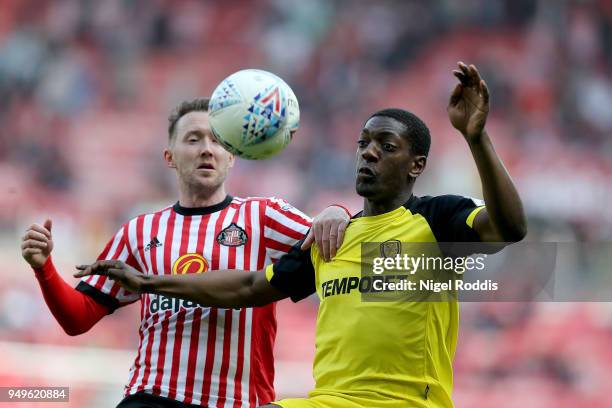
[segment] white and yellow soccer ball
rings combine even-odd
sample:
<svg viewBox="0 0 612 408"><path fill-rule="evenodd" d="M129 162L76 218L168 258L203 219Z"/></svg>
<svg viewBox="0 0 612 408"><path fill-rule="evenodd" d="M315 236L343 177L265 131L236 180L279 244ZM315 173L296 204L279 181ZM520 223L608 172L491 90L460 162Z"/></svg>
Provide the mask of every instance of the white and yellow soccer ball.
<svg viewBox="0 0 612 408"><path fill-rule="evenodd" d="M227 77L217 86L212 95L209 106L209 120L214 135L227 150L241 158L259 160L274 156L284 149L291 141L292 133L298 129L300 113L297 99L293 91L281 78L267 71L246 68Z"/></svg>

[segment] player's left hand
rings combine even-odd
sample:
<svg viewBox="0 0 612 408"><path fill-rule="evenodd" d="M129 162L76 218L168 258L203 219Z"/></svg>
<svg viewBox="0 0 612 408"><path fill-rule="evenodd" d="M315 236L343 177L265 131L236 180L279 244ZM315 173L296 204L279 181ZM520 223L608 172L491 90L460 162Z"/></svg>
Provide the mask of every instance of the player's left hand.
<svg viewBox="0 0 612 408"><path fill-rule="evenodd" d="M79 265L75 267L80 271L73 275L74 277L79 278L86 276L95 275L107 276L108 278L117 282L122 287L130 292L141 293L143 284L147 279L146 275L123 262L118 260L100 260L102 261L97 261L90 265Z"/></svg>
<svg viewBox="0 0 612 408"><path fill-rule="evenodd" d="M349 222L350 218L346 211L342 208L337 206L330 206L313 219L312 226L308 234L301 247L302 251L310 248L313 242L316 242L319 250L326 262L330 261L336 254L338 248L340 248L344 238L344 233Z"/></svg>
<svg viewBox="0 0 612 408"><path fill-rule="evenodd" d="M452 92L447 110L451 122L454 127L461 132L468 142L474 141L482 135L489 111L489 92L484 80L482 80L478 71L474 65L468 66L461 62L458 63L459 70L454 70L453 73L460 81Z"/></svg>

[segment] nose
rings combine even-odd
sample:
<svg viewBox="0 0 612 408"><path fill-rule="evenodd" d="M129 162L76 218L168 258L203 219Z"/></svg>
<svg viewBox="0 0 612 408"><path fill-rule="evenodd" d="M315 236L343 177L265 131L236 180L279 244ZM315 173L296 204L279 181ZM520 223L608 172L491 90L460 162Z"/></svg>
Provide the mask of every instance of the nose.
<svg viewBox="0 0 612 408"><path fill-rule="evenodd" d="M212 156L213 154L213 146L214 142L211 138L210 136L205 136L207 137L202 138L200 146L200 155L203 156Z"/></svg>
<svg viewBox="0 0 612 408"><path fill-rule="evenodd" d="M369 143L367 147L362 150L361 155L363 159L367 162L377 162L379 158L379 155L377 150L373 143Z"/></svg>

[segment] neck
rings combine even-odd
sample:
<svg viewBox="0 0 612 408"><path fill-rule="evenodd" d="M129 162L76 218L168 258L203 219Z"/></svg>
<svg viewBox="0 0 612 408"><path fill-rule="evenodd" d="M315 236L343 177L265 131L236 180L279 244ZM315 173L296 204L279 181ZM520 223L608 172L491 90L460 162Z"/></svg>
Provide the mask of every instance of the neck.
<svg viewBox="0 0 612 408"><path fill-rule="evenodd" d="M363 216L373 216L386 213L394 210L398 208L408 201L412 194L412 188L399 194L391 198L383 200L376 200L364 199L364 205Z"/></svg>
<svg viewBox="0 0 612 408"><path fill-rule="evenodd" d="M179 204L183 207L192 208L203 207L207 207L221 203L227 196L223 184L222 184L213 191L202 189L194 189L183 185L179 192Z"/></svg>

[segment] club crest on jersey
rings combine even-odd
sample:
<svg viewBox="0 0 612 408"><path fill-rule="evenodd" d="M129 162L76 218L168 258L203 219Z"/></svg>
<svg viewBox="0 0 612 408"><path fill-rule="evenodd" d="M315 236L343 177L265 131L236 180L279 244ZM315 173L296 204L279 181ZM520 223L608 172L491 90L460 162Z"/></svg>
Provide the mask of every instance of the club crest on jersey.
<svg viewBox="0 0 612 408"><path fill-rule="evenodd" d="M179 257L174 263L172 269L172 274L176 275L179 274L204 273L210 268L207 261L201 254L193 253L188 253Z"/></svg>
<svg viewBox="0 0 612 408"><path fill-rule="evenodd" d="M240 227L235 223L231 223L230 225L221 231L218 235L216 239L218 244L231 247L236 247L241 246L247 243L248 237L246 231Z"/></svg>
<svg viewBox="0 0 612 408"><path fill-rule="evenodd" d="M401 250L401 242L398 240L389 240L380 244L380 252L382 257L385 258L395 257L396 255L400 254Z"/></svg>

